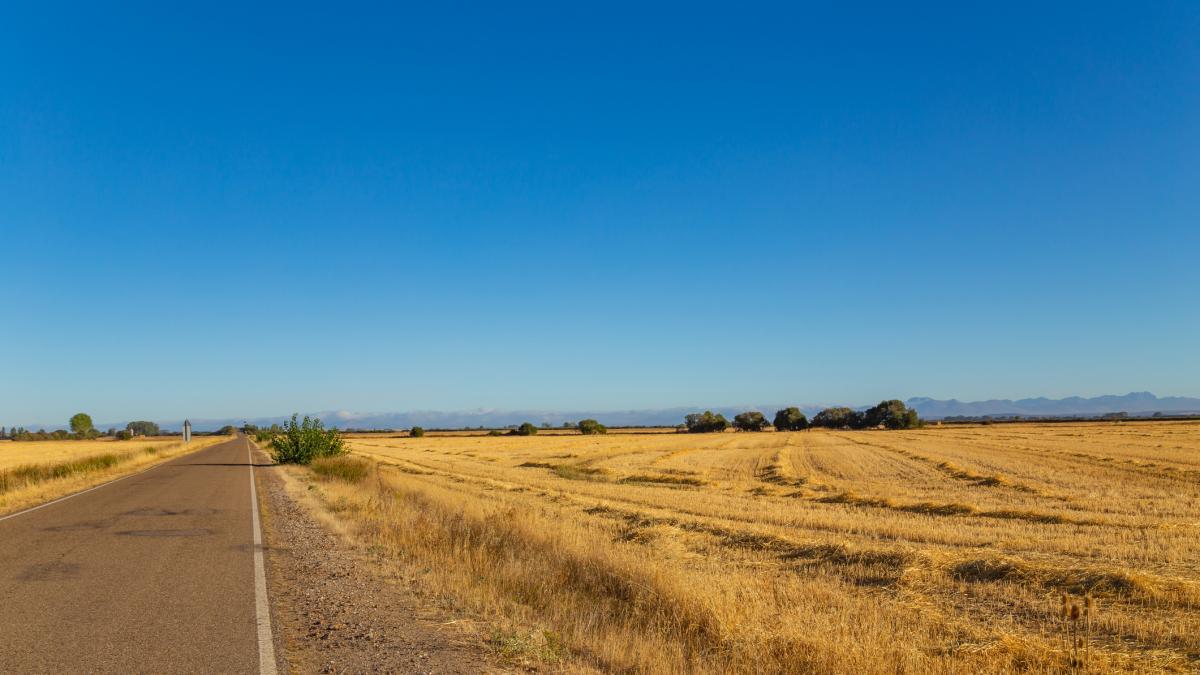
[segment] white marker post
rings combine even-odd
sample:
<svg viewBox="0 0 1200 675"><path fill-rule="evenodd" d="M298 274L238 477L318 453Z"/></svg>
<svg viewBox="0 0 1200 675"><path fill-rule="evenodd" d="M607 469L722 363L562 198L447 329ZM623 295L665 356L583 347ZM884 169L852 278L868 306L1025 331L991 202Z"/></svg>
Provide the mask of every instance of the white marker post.
<svg viewBox="0 0 1200 675"><path fill-rule="evenodd" d="M185 444L190 443L191 437L191 426L190 421L185 419L183 426L183 439Z"/></svg>

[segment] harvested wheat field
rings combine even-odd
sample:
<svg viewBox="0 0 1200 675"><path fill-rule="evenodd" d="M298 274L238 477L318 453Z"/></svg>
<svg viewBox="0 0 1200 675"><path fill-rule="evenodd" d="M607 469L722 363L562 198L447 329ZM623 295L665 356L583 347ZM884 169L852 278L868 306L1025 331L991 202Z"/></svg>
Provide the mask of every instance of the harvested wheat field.
<svg viewBox="0 0 1200 675"><path fill-rule="evenodd" d="M176 437L151 437L122 441L106 438L88 440L0 442L0 470L7 469L22 465L39 464L55 464L107 453L119 453L150 448L160 448L179 443L180 439Z"/></svg>
<svg viewBox="0 0 1200 675"><path fill-rule="evenodd" d="M175 456L200 449L228 439L227 435L195 438L186 446L178 437L152 437L121 441L106 439L85 440L0 442L0 515L78 491L133 472Z"/></svg>
<svg viewBox="0 0 1200 675"><path fill-rule="evenodd" d="M1200 663L1200 425L1194 422L950 426L904 431L609 435L603 436L352 438L353 453L378 462L375 475L325 469L316 477L318 494L351 536L412 570L424 582L491 623L497 649L564 668L649 672L793 672L838 673L1195 671ZM1079 608L1078 620L1063 619L1062 592Z"/></svg>

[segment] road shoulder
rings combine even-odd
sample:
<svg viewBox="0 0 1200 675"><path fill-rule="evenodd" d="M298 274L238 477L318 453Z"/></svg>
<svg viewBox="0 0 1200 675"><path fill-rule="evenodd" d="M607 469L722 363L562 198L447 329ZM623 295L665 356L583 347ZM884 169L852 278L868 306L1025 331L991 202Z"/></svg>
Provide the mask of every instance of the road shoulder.
<svg viewBox="0 0 1200 675"><path fill-rule="evenodd" d="M287 467L275 466L256 469L267 556L267 575L279 657L288 672L388 672L457 673L503 672L482 640L468 627L422 600L405 579L389 578L362 553L316 519L311 509L304 504L303 486L287 473Z"/></svg>

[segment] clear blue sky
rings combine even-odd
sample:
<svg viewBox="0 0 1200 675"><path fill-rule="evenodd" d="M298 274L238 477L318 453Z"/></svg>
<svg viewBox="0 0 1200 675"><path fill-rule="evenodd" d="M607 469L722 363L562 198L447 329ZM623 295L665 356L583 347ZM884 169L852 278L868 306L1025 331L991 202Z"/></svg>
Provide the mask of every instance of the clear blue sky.
<svg viewBox="0 0 1200 675"><path fill-rule="evenodd" d="M263 415L326 409L374 410L497 408L603 409L747 403L870 402L891 395L978 398L1113 393L1200 395L1200 3L937 3L902 9L865 3L842 10L797 5L597 3L455 5L143 3L109 7L47 2L6 4L0 22L0 423L61 422L78 409L104 420Z"/></svg>

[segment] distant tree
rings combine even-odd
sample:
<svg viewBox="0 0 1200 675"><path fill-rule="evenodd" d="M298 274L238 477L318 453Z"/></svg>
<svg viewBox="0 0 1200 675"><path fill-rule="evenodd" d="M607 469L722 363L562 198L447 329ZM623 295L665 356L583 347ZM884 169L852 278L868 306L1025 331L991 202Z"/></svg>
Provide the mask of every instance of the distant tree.
<svg viewBox="0 0 1200 675"><path fill-rule="evenodd" d="M893 399L883 401L862 413L862 427L875 427L882 426L888 429L905 429L919 426L919 419L915 410L910 409L900 400Z"/></svg>
<svg viewBox="0 0 1200 675"><path fill-rule="evenodd" d="M846 407L831 407L823 410L816 414L811 422L811 426L817 427L834 428L851 428L856 425L858 417L854 411Z"/></svg>
<svg viewBox="0 0 1200 675"><path fill-rule="evenodd" d="M766 418L761 412L755 411L748 411L735 415L732 425L736 430L741 431L756 432L763 431L768 425Z"/></svg>
<svg viewBox="0 0 1200 675"><path fill-rule="evenodd" d="M94 425L91 417L85 413L80 412L70 418L69 424L71 432L82 436L94 431Z"/></svg>
<svg viewBox="0 0 1200 675"><path fill-rule="evenodd" d="M121 430L116 432L115 437L118 440L128 440L132 438L132 433L127 430Z"/></svg>
<svg viewBox="0 0 1200 675"><path fill-rule="evenodd" d="M536 426L529 422L524 422L515 429L510 432L511 435L528 436L532 436L537 434L538 430Z"/></svg>
<svg viewBox="0 0 1200 675"><path fill-rule="evenodd" d="M161 434L160 428L155 422L141 420L143 421L134 421L130 422L126 425L126 429L130 431L133 436L156 436Z"/></svg>
<svg viewBox="0 0 1200 675"><path fill-rule="evenodd" d="M788 407L788 408L777 411L775 415L773 425L777 431L795 431L807 429L809 424L806 416L797 407Z"/></svg>
<svg viewBox="0 0 1200 675"><path fill-rule="evenodd" d="M594 419L584 419L579 422L577 427L580 433L587 435L602 434L607 433L607 428Z"/></svg>
<svg viewBox="0 0 1200 675"><path fill-rule="evenodd" d="M415 438L419 438L425 436L425 431L423 427L417 426L413 426L410 431L410 436Z"/></svg>
<svg viewBox="0 0 1200 675"><path fill-rule="evenodd" d="M3 440L8 438L8 436L7 431L5 427L0 427L0 440Z"/></svg>
<svg viewBox="0 0 1200 675"><path fill-rule="evenodd" d="M216 435L233 435L236 431L235 427L231 425L226 425L215 431ZM293 426L295 421L293 420Z"/></svg>
<svg viewBox="0 0 1200 675"><path fill-rule="evenodd" d="M50 434L50 438L54 440L66 440L70 438L71 434L65 430L58 429L54 431Z"/></svg>
<svg viewBox="0 0 1200 675"><path fill-rule="evenodd" d="M728 428L729 424L725 417L719 413L715 414L710 411L706 411L703 413L693 413L685 416L685 425L689 433L702 433L719 432L724 431Z"/></svg>
<svg viewBox="0 0 1200 675"><path fill-rule="evenodd" d="M562 428L567 429L576 427L575 423L568 421L564 421L562 424Z"/></svg>
<svg viewBox="0 0 1200 675"><path fill-rule="evenodd" d="M544 429L551 429L552 427L551 423L547 421L548 422L543 422L541 426Z"/></svg>
<svg viewBox="0 0 1200 675"><path fill-rule="evenodd" d="M241 428L242 432L248 436L256 436L259 430L258 426L250 423L246 423Z"/></svg>

